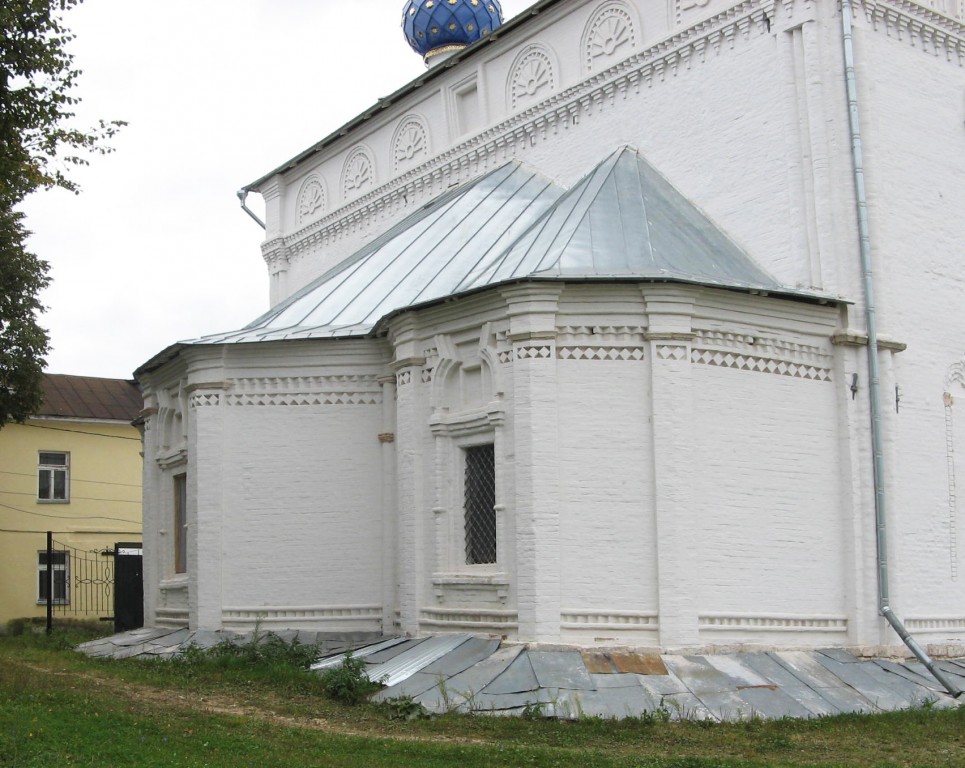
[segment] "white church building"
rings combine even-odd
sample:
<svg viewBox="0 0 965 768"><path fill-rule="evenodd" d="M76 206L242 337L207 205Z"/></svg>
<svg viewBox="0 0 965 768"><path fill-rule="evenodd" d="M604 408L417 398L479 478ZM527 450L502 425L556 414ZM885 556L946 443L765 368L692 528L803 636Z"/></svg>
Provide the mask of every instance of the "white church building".
<svg viewBox="0 0 965 768"><path fill-rule="evenodd" d="M497 0L408 0L402 34L428 63L426 73L243 190L263 196L272 309L241 330L172 345L136 371L144 396L145 623L206 629L290 628L414 635L467 631L521 642L656 648L899 646L890 618L936 654L965 646L965 495L959 505L956 481L965 484L965 1L844 0L785 0L543 0L503 22Z"/></svg>

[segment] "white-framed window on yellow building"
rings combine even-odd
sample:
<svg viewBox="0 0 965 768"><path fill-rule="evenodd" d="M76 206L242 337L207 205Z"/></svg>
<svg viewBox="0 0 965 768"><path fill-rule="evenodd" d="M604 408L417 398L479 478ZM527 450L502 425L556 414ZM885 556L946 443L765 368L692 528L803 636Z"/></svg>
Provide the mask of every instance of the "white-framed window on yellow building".
<svg viewBox="0 0 965 768"><path fill-rule="evenodd" d="M70 454L67 452L41 451L39 455L38 478L38 501L48 503L68 503L70 499L70 486L69 482L70 466Z"/></svg>
<svg viewBox="0 0 965 768"><path fill-rule="evenodd" d="M67 551L55 551L50 553L52 572L52 591L54 604L65 605L70 603L69 586L69 559ZM47 603L48 585L47 577L48 565L48 552L44 550L38 552L38 604Z"/></svg>

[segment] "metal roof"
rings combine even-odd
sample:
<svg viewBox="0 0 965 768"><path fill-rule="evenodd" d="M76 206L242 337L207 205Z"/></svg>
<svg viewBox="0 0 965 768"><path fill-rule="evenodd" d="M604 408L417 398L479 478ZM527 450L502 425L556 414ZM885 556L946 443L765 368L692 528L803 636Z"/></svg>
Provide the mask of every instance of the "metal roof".
<svg viewBox="0 0 965 768"><path fill-rule="evenodd" d="M456 293L461 284L505 250L550 208L564 191L541 175L512 162L475 181L447 193L420 209L352 256L240 331L205 337L199 343L217 343L354 336L367 335L381 318L398 310L444 298Z"/></svg>
<svg viewBox="0 0 965 768"><path fill-rule="evenodd" d="M363 336L374 332L379 321L404 310L503 283L522 280L675 281L828 301L831 297L782 286L668 182L636 150L626 147L617 150L568 191L515 162L440 196L240 331L212 335L190 342L204 344Z"/></svg>
<svg viewBox="0 0 965 768"><path fill-rule="evenodd" d="M458 291L521 277L596 279L607 278L667 279L777 292L783 288L665 179L636 151L626 146L611 155L557 201L541 221L491 263L457 287Z"/></svg>

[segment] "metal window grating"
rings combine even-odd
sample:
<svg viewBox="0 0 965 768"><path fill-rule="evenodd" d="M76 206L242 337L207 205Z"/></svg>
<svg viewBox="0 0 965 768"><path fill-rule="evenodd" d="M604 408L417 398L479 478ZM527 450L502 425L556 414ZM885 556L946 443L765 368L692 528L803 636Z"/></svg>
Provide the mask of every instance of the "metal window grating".
<svg viewBox="0 0 965 768"><path fill-rule="evenodd" d="M467 564L496 563L495 469L494 444L465 448L465 475L464 484L465 506L465 548Z"/></svg>

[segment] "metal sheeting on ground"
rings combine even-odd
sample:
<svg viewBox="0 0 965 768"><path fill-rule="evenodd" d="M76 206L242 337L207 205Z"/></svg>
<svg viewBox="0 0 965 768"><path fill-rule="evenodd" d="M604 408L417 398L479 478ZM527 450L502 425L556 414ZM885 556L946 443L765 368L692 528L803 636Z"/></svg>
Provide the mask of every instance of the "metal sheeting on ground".
<svg viewBox="0 0 965 768"><path fill-rule="evenodd" d="M355 657L368 657L380 652L394 647L406 642L405 638L392 638L390 639L334 655L323 659L310 666L311 671L316 671L325 669L336 666L342 663L350 652Z"/></svg>
<svg viewBox="0 0 965 768"><path fill-rule="evenodd" d="M568 718L595 716L610 718L639 717L653 712L670 719L745 720L751 718L814 717L849 712L875 712L919 706L952 707L964 705L939 688L919 663L857 658L842 650L660 656L635 658L630 665L648 673L620 672L613 660L627 651L589 651L503 646L495 639L455 634L418 639L394 638L357 646L353 652L359 658L378 661L367 665L369 678L390 683L373 697L380 702L408 696L431 712L469 712L504 715L540 712L545 717ZM85 644L79 649L94 656L158 658L174 656L192 644L209 646L226 639L247 643L252 637L219 632L207 633L182 630L139 630ZM315 665L320 671L340 663L352 638L317 636L326 652L336 654ZM938 663L951 674L965 674L962 661L943 660Z"/></svg>
<svg viewBox="0 0 965 768"><path fill-rule="evenodd" d="M459 647L471 638L467 635L443 636L429 638L386 662L369 666L366 671L370 680L386 686L393 686L403 681Z"/></svg>

